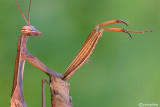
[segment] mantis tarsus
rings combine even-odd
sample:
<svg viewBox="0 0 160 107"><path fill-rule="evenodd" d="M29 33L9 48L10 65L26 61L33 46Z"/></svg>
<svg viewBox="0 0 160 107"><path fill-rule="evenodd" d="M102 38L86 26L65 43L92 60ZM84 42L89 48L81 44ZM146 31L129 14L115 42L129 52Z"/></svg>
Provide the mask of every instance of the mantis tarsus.
<svg viewBox="0 0 160 107"><path fill-rule="evenodd" d="M41 32L40 32L32 26L30 24L30 16L31 0L30 0L28 16L28 22L26 19L17 2L17 0L15 0L16 3L27 25L23 27L22 26L21 33L22 33L18 40L17 48L17 52L15 65L14 76L12 91L12 92L11 107L12 105L12 104L25 107L26 105L24 100L23 91L22 79L23 77L23 72L25 61L26 60L36 67L41 70L45 73L50 76L51 75L55 77L61 78L63 80L68 80L76 70L86 62L96 45L96 44L101 36L102 36L103 31L114 31L127 33L132 38L129 32L136 33L152 32L150 31L152 30L144 31L126 31L125 29L117 28L100 28L99 30L99 27L103 27L112 24L119 23L123 23L127 25L128 22L123 21L118 19L117 20L113 20L101 23L101 24L96 25L94 29L93 29L84 43L76 56L66 71L64 75L56 72L52 70L45 65L41 62L35 57L28 52L26 47L27 41L29 36L40 36L41 34ZM44 79L43 82L41 83L44 83Z"/></svg>

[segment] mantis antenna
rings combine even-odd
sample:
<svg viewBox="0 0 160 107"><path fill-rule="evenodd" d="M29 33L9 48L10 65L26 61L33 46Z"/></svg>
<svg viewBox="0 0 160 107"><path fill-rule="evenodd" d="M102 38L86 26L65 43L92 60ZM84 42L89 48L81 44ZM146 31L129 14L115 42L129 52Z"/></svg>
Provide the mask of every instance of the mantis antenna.
<svg viewBox="0 0 160 107"><path fill-rule="evenodd" d="M31 4L31 0L30 1L29 7L28 18L28 25L30 25L30 14Z"/></svg>
<svg viewBox="0 0 160 107"><path fill-rule="evenodd" d="M24 19L26 22L27 25L29 25L30 24L30 22L28 23L17 1L17 0L15 0L16 3ZM30 11L29 11L29 14L30 14ZM31 2L31 0L30 1ZM31 4L31 3L30 3ZM29 10L30 10L30 9Z"/></svg>

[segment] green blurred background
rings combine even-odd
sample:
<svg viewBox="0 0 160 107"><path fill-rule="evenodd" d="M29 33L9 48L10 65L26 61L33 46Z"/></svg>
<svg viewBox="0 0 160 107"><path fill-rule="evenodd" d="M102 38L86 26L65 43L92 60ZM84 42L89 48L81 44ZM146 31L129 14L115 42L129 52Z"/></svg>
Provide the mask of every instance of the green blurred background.
<svg viewBox="0 0 160 107"><path fill-rule="evenodd" d="M130 22L129 27L122 24L118 24L110 25L110 27L117 27L124 28L127 30L152 30L155 32L140 34L132 34L133 38L132 41L127 34L116 32L104 32L90 58L89 59L95 62L86 64L76 71L76 72L68 82L71 84L70 93L73 99L74 107L138 107L139 103L149 104L154 103L160 105L160 29L160 0L85 0L32 0L31 17L31 24L40 31L42 32L42 36L38 37L31 37L29 38L27 47L29 52L31 53L49 67L60 73L64 73L85 40L87 36L96 24L115 19L121 19ZM10 102L15 59L18 38L21 33L20 28L26 24L20 13L14 0L1 0L0 3L0 50L0 107L8 107ZM44 78L48 79L48 77L42 72L27 62L26 62L23 82L24 94L28 107L41 107L41 79ZM26 17L27 17L29 0L18 0L20 6ZM46 106L50 107L50 93L49 86L46 84Z"/></svg>

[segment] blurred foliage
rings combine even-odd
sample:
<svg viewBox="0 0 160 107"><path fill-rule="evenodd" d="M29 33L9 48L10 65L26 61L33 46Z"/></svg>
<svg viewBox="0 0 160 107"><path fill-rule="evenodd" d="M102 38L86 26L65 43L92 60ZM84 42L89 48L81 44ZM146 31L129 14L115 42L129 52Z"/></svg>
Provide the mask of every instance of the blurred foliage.
<svg viewBox="0 0 160 107"><path fill-rule="evenodd" d="M124 28L127 30L152 30L155 32L142 34L132 34L133 38L132 41L127 34L116 32L104 32L90 58L89 59L94 61L94 63L89 63L82 66L72 77L69 81L71 85L70 94L72 96L74 107L138 107L138 103L155 103L160 105L160 92L159 94L160 86L159 82L160 80L160 36L160 12L159 14L160 6L160 0L81 0L32 0L31 17L31 24L40 31L42 32L42 36L38 37L31 37L29 38L27 47L29 52L35 56L45 64L60 73L64 73L88 35L95 25L102 22L115 19L121 19L130 22L129 27L122 24L114 24L109 27L117 27ZM16 54L17 42L18 37L21 33L20 28L26 24L18 9L14 0L0 0L0 25L1 23L0 32L1 33L0 40L0 86L1 84L0 93L0 106L5 107L9 106L10 96L11 93L15 58ZM24 95L28 107L41 107L41 78L49 78L39 70L27 62L26 61L24 76ZM18 0L23 12L27 18L29 0ZM50 95L49 86L46 85L46 106L50 107Z"/></svg>

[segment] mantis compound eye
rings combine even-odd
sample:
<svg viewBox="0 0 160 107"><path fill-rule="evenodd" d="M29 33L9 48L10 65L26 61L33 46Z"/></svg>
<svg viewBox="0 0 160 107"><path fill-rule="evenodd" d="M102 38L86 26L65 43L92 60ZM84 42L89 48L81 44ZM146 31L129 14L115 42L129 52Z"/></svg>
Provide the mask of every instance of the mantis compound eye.
<svg viewBox="0 0 160 107"><path fill-rule="evenodd" d="M28 33L32 32L32 30L29 26L25 26L21 28L21 32L24 34L28 34Z"/></svg>
<svg viewBox="0 0 160 107"><path fill-rule="evenodd" d="M24 26L24 28L23 26L21 30L22 34L30 36L40 36L41 34L41 32L40 32L32 26Z"/></svg>

